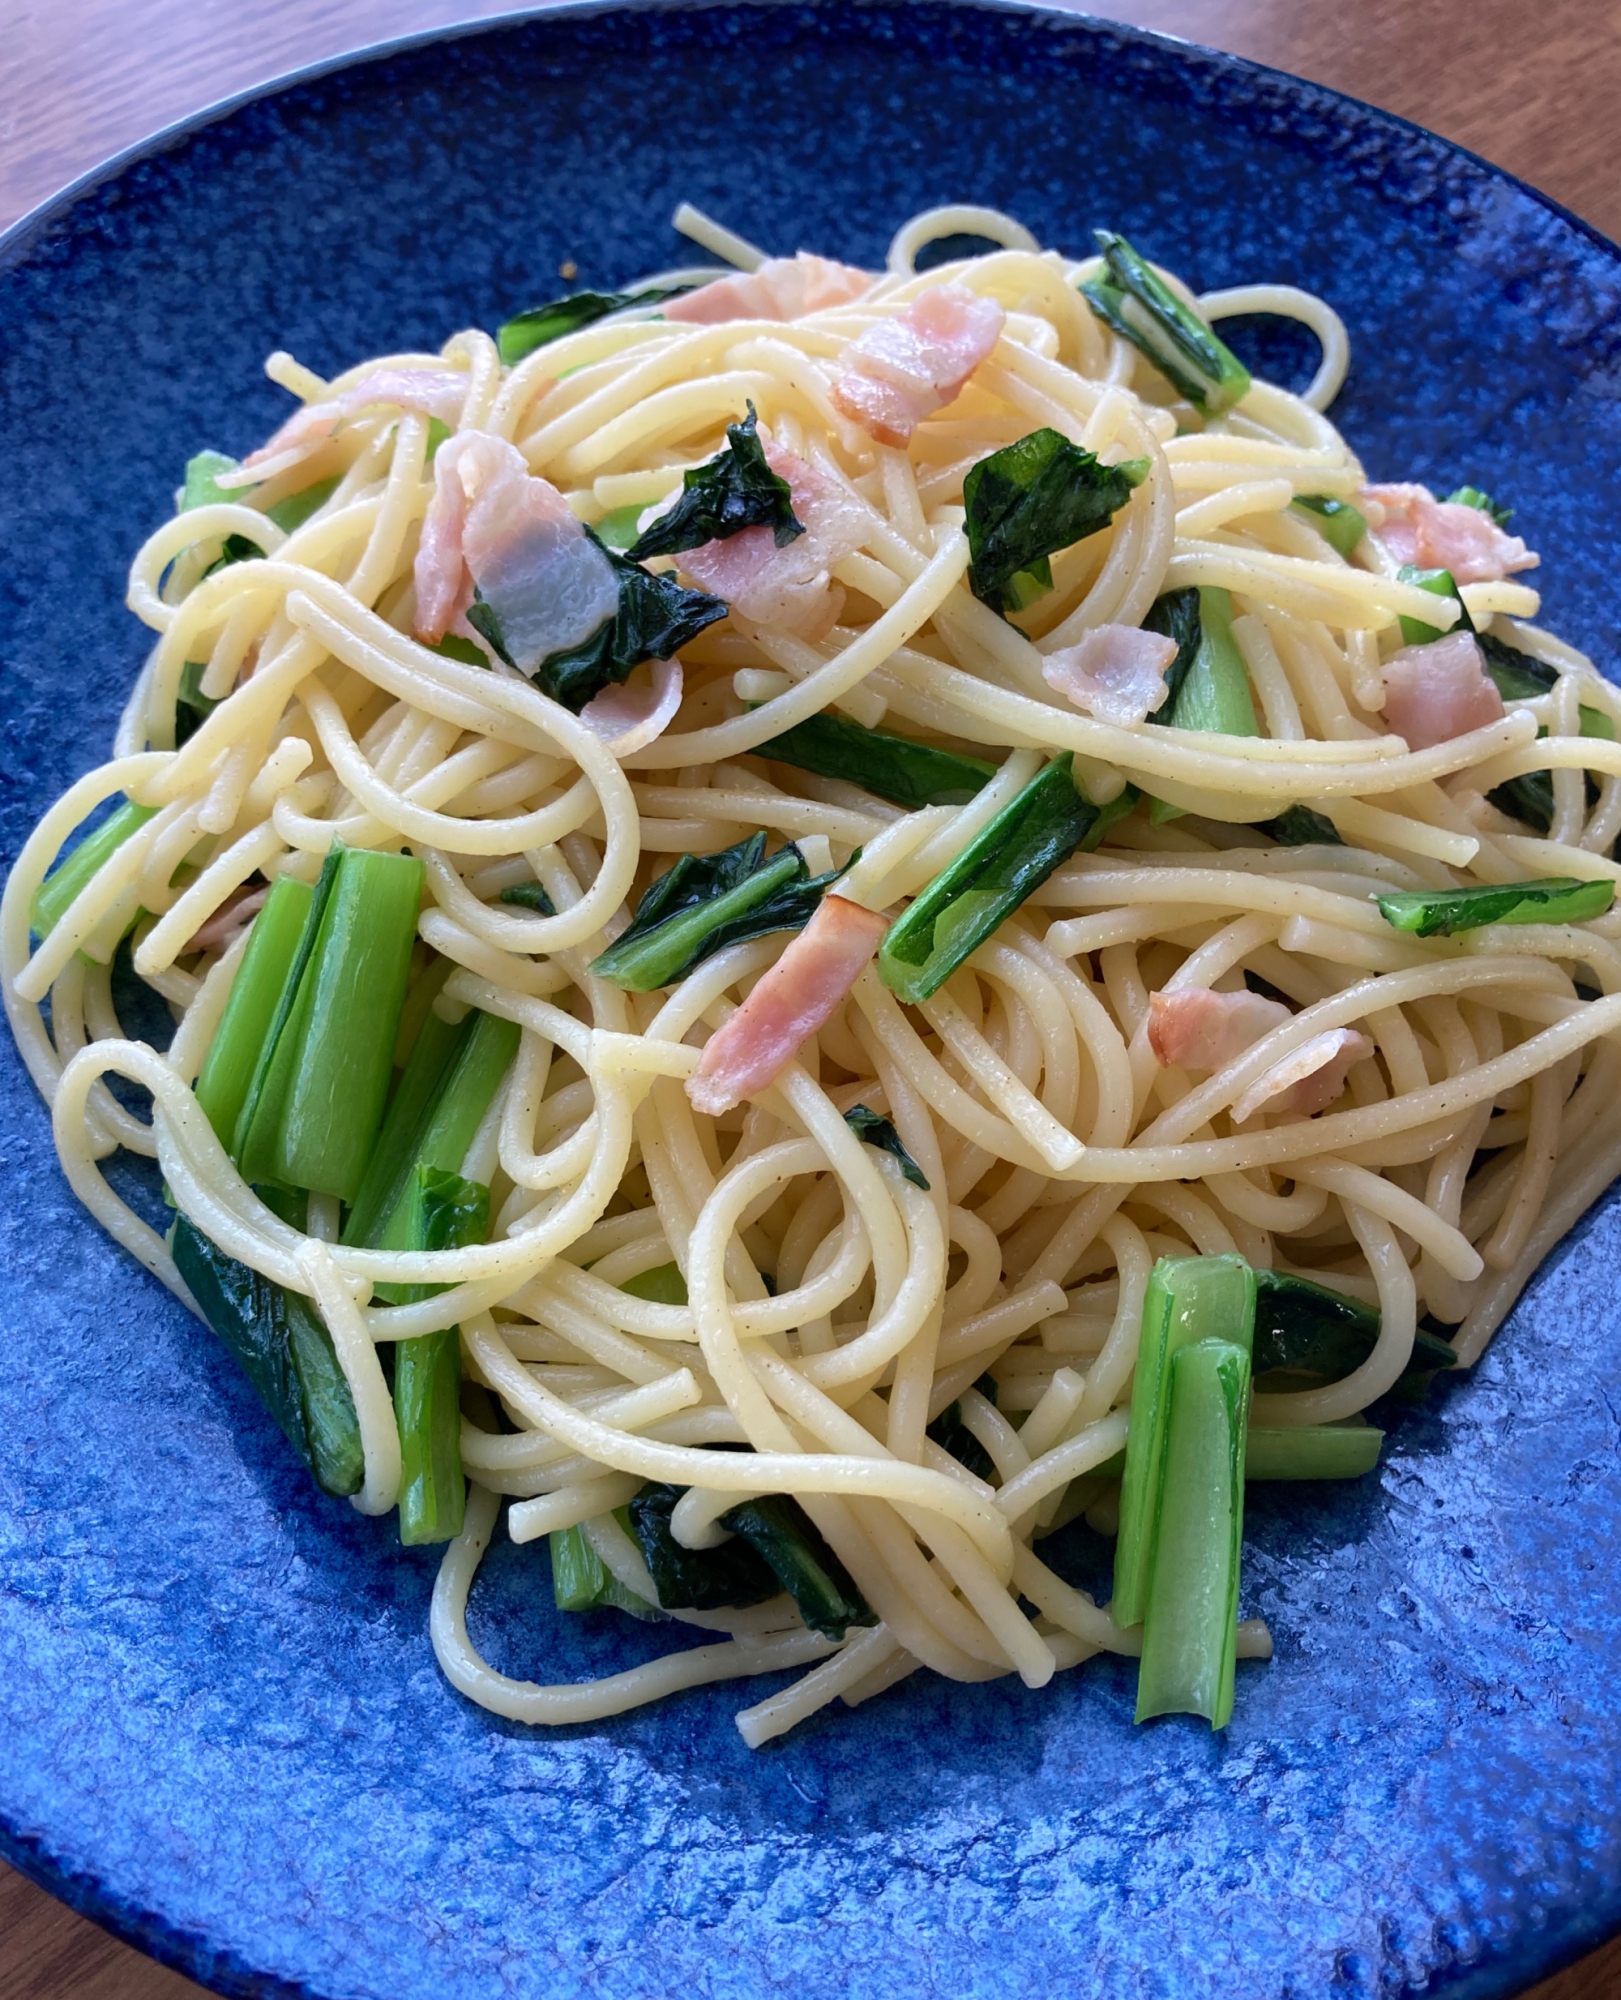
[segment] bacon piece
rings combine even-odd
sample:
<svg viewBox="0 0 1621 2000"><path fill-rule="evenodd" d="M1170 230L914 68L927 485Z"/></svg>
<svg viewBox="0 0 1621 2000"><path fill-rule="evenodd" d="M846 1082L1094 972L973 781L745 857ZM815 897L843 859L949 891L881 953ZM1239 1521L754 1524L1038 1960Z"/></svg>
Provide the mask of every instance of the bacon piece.
<svg viewBox="0 0 1621 2000"><path fill-rule="evenodd" d="M521 453L512 445L484 432L462 432L442 446L435 460L435 489L424 523L415 566L417 635L437 642L471 603L475 584L497 617L514 665L529 674L550 654L582 643L618 610L618 584L611 564L554 486L530 473Z"/></svg>
<svg viewBox="0 0 1621 2000"><path fill-rule="evenodd" d="M1508 535L1484 510L1456 502L1438 502L1422 484L1398 483L1365 487L1358 495L1358 505L1368 511L1381 543L1398 562L1426 568L1446 568L1458 584L1501 580L1513 572L1537 566L1541 560L1519 537ZM1370 501L1379 513L1366 508Z"/></svg>
<svg viewBox="0 0 1621 2000"><path fill-rule="evenodd" d="M1157 1060L1163 1065L1214 1071L1228 1065L1264 1036L1294 1017L1282 1003L1248 991L1221 992L1200 988L1156 992L1150 996L1148 1040Z"/></svg>
<svg viewBox="0 0 1621 2000"><path fill-rule="evenodd" d="M1384 716L1387 726L1417 750L1450 740L1501 719L1506 712L1500 692L1487 673L1482 652L1472 633L1456 630L1432 642L1404 648L1383 664L1382 675L1385 693Z"/></svg>
<svg viewBox="0 0 1621 2000"><path fill-rule="evenodd" d="M759 525L682 553L679 566L700 586L727 601L736 616L752 625L787 632L814 642L826 636L836 622L845 594L829 575L833 566L861 545L868 525L861 509L849 501L836 483L800 458L765 439L765 453L772 470L789 483L794 514L807 531L780 549L769 526Z"/></svg>
<svg viewBox="0 0 1621 2000"><path fill-rule="evenodd" d="M450 370L386 368L373 371L338 398L304 405L265 443L243 460L241 471L253 469L274 458L296 462L297 457L307 457L328 440L342 420L376 404L389 404L435 418L453 427L460 419L470 379L464 372Z"/></svg>
<svg viewBox="0 0 1621 2000"><path fill-rule="evenodd" d="M235 890L217 910L203 923L178 955L183 957L191 953L224 950L242 933L265 903L270 893L269 884L244 885Z"/></svg>
<svg viewBox="0 0 1621 2000"><path fill-rule="evenodd" d="M1214 1072L1235 1061L1262 1038L1294 1017L1282 1003L1245 991L1230 993L1193 988L1151 994L1148 1040L1159 1063ZM1312 1117L1341 1094L1350 1068L1375 1052L1373 1043L1359 1031L1342 1028L1322 1032L1270 1067L1238 1097L1232 1109L1233 1121L1242 1123L1263 1105L1281 1097L1285 1101L1276 1107Z"/></svg>
<svg viewBox="0 0 1621 2000"><path fill-rule="evenodd" d="M905 447L918 423L955 401L977 366L993 352L1006 318L997 302L982 298L960 283L952 282L927 289L905 310L870 327L846 351L846 368L831 390L833 404L883 445Z"/></svg>
<svg viewBox="0 0 1621 2000"><path fill-rule="evenodd" d="M654 741L673 720L682 702L684 680L682 665L677 660L653 660L649 680L642 680L640 668L630 681L605 687L580 710L580 720L604 739L613 755L622 758Z"/></svg>
<svg viewBox="0 0 1621 2000"><path fill-rule="evenodd" d="M1096 719L1122 727L1138 725L1162 706L1168 693L1164 677L1178 650L1175 640L1131 626L1109 624L1087 631L1076 645L1048 654L1042 666L1043 679L1080 709Z"/></svg>
<svg viewBox="0 0 1621 2000"><path fill-rule="evenodd" d="M870 290L876 279L864 271L802 251L792 258L767 259L753 272L727 276L665 303L660 309L665 320L691 324L715 324L748 319L787 322L855 300Z"/></svg>
<svg viewBox="0 0 1621 2000"><path fill-rule="evenodd" d="M717 1115L765 1089L842 1004L888 927L886 918L832 892L825 897L805 929L792 940L780 959L762 976L741 1006L706 1042L698 1069L685 1085L690 1101L701 1114Z"/></svg>
<svg viewBox="0 0 1621 2000"><path fill-rule="evenodd" d="M1350 1068L1375 1054L1375 1045L1366 1034L1344 1027L1324 1031L1263 1072L1233 1103L1231 1115L1235 1123L1243 1123L1265 1104L1282 1097L1283 1103L1277 1106L1310 1118L1342 1094Z"/></svg>

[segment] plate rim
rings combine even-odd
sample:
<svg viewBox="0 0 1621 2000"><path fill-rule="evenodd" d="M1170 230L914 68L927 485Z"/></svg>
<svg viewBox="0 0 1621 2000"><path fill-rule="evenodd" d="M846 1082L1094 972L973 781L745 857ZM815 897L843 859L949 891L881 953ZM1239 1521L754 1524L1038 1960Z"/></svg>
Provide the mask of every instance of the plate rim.
<svg viewBox="0 0 1621 2000"><path fill-rule="evenodd" d="M258 102L425 47L573 17L592 19L623 12L680 15L733 12L818 13L848 6L879 15L904 4L909 13L1003 16L1115 38L1119 43L1162 50L1218 74L1259 76L1285 86L1297 104L1303 91L1329 106L1345 106L1392 132L1415 137L1527 198L1621 266L1621 242L1516 172L1419 123L1331 85L1187 37L1042 0L543 0L499 14L472 16L360 45L277 74L201 105L101 159L22 213L0 233L0 277L7 275L85 198ZM222 1951L159 1912L122 1898L105 1882L59 1862L0 1814L0 1860L38 1889L125 1944L228 2000L333 2000L316 1987L252 1968L233 1950ZM1621 1934L1621 1918L1590 1931L1577 1924L1534 1976L1537 1983L1553 1977ZM1468 2000L1476 1979L1468 1973L1450 1989L1456 2000Z"/></svg>
<svg viewBox="0 0 1621 2000"><path fill-rule="evenodd" d="M896 0L542 0L537 4L492 16L475 16L359 46L285 72L204 104L100 160L20 215L0 233L0 274L10 271L45 232L85 196L254 103L336 74L443 41L476 37L553 18L578 16L592 18L619 11L678 14L753 9L776 12L819 11L830 5L870 5L875 13ZM1194 39L1041 0L905 0L909 11L940 13L989 13L1075 26L1200 59L1224 69L1262 75L1331 100L1440 147L1530 198L1601 249L1621 259L1621 242L1516 172L1413 120L1330 85Z"/></svg>

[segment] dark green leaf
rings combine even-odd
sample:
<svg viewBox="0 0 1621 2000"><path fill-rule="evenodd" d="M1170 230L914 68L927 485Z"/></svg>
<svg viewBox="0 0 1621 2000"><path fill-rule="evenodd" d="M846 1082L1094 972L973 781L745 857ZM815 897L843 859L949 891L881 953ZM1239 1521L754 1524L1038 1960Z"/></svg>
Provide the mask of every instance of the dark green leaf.
<svg viewBox="0 0 1621 2000"><path fill-rule="evenodd" d="M1550 831L1555 805L1551 772L1543 771L1524 774L1489 790L1485 796L1498 810L1545 835Z"/></svg>
<svg viewBox="0 0 1621 2000"><path fill-rule="evenodd" d="M631 1530L649 1570L662 1608L706 1610L747 1607L777 1595L781 1586L773 1569L746 1539L735 1539L712 1549L689 1550L675 1540L669 1519L687 1488L653 1481L642 1487L629 1503Z"/></svg>
<svg viewBox="0 0 1621 2000"><path fill-rule="evenodd" d="M631 991L646 992L673 985L705 959L728 946L779 931L802 929L844 868L811 878L799 848L787 845L768 861L764 860L765 835L762 831L712 857L684 856L643 895L631 926L589 967L592 973Z"/></svg>
<svg viewBox="0 0 1621 2000"><path fill-rule="evenodd" d="M175 748L182 747L221 702L201 694L201 683L207 669L207 662L188 661L183 666L176 700L175 723Z"/></svg>
<svg viewBox="0 0 1621 2000"><path fill-rule="evenodd" d="M912 739L867 728L841 716L824 711L758 745L752 754L859 786L881 798L914 811L926 805L966 804L996 772L994 764L934 748Z"/></svg>
<svg viewBox="0 0 1621 2000"><path fill-rule="evenodd" d="M771 470L757 433L757 415L751 401L745 421L727 426L727 447L715 458L683 474L683 492L674 507L654 521L627 553L632 560L643 561L656 556L678 554L717 539L729 538L753 526L770 526L777 547L784 547L806 531L793 513L790 484Z"/></svg>
<svg viewBox="0 0 1621 2000"><path fill-rule="evenodd" d="M855 1104L843 1114L845 1121L861 1140L892 1156L897 1162L904 1178L924 1192L929 1192L930 1184L904 1145L893 1123L863 1104Z"/></svg>
<svg viewBox="0 0 1621 2000"><path fill-rule="evenodd" d="M1040 429L973 465L964 481L967 531L971 553L970 580L974 593L998 612L1013 608L1013 579L1045 558L1105 528L1148 473L1148 460L1108 467L1052 429Z"/></svg>
<svg viewBox="0 0 1621 2000"><path fill-rule="evenodd" d="M225 538L220 555L206 567L202 574L205 578L224 568L244 561L262 559L264 550L242 534L233 533Z"/></svg>
<svg viewBox="0 0 1621 2000"><path fill-rule="evenodd" d="M475 584L472 603L466 613L467 621L488 643L497 656L510 668L516 669L516 664L505 637L499 615Z"/></svg>
<svg viewBox="0 0 1621 2000"><path fill-rule="evenodd" d="M1156 599L1142 621L1142 628L1170 639L1177 645L1177 651L1164 676L1167 692L1165 702L1147 718L1153 723L1168 724L1173 716L1182 687L1199 652L1202 636L1199 589L1194 585L1165 593Z"/></svg>
<svg viewBox="0 0 1621 2000"><path fill-rule="evenodd" d="M690 285L654 286L627 294L584 290L520 313L505 323L496 336L502 364L511 367L537 349L613 313L633 307L654 304L694 288Z"/></svg>
<svg viewBox="0 0 1621 2000"><path fill-rule="evenodd" d="M1256 1377L1279 1370L1335 1382L1353 1373L1375 1349L1381 1324L1378 1310L1311 1281L1268 1270L1256 1270L1257 1298L1254 1323L1253 1366ZM1421 1328L1416 1334L1412 1356L1402 1377L1428 1375L1456 1364L1454 1355L1447 1343Z"/></svg>
<svg viewBox="0 0 1621 2000"><path fill-rule="evenodd" d="M543 885L538 882L528 882L510 886L502 890L498 900L503 904L521 907L548 917L554 917L558 914L555 905Z"/></svg>
<svg viewBox="0 0 1621 2000"><path fill-rule="evenodd" d="M960 1402L954 1401L927 1426L927 1435L975 1476L989 1483L993 1480L994 1464L985 1448L962 1421Z"/></svg>
<svg viewBox="0 0 1621 2000"><path fill-rule="evenodd" d="M209 1325L238 1361L257 1394L325 1491L343 1496L359 1490L363 1477L363 1456L353 1402L326 1329L307 1302L284 1292L256 1271L228 1257L182 1213L176 1220L171 1246L176 1265Z"/></svg>
<svg viewBox="0 0 1621 2000"><path fill-rule="evenodd" d="M1248 370L1199 316L1188 308L1127 242L1116 231L1094 230L1094 237L1104 256L1108 271L1078 287L1101 319L1140 350L1179 392L1198 407L1214 415L1233 406L1248 392L1251 380Z"/></svg>
<svg viewBox="0 0 1621 2000"><path fill-rule="evenodd" d="M1294 804L1272 820L1257 823L1256 830L1268 835L1280 845L1289 847L1316 844L1345 845L1331 819L1304 805Z"/></svg>
<svg viewBox="0 0 1621 2000"><path fill-rule="evenodd" d="M1382 915L1396 929L1422 937L1446 936L1496 923L1579 923L1606 913L1614 900L1615 884L1611 881L1586 881L1575 878L1546 878L1524 882L1473 886L1446 891L1390 892L1376 898Z"/></svg>
<svg viewBox="0 0 1621 2000"><path fill-rule="evenodd" d="M796 1500L786 1495L767 1495L740 1503L719 1518L719 1524L754 1549L796 1603L806 1626L830 1639L842 1642L850 1626L870 1626L879 1622L847 1571Z"/></svg>
<svg viewBox="0 0 1621 2000"><path fill-rule="evenodd" d="M542 691L576 714L603 687L626 680L637 665L649 659L669 659L710 625L728 615L728 606L716 596L682 587L672 574L655 574L599 542L617 577L619 598L617 613L580 645L551 654L529 676ZM498 628L480 620L477 600L467 618L511 664Z"/></svg>

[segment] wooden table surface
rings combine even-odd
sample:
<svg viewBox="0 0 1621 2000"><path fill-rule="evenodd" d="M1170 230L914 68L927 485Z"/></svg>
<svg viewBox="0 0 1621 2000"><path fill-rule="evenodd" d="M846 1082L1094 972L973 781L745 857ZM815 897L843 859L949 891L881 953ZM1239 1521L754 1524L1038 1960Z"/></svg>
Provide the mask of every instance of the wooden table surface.
<svg viewBox="0 0 1621 2000"><path fill-rule="evenodd" d="M1611 124L1621 103L1621 5L1612 0L1254 0L1118 0L1097 10L1254 58L1349 92L1424 124L1517 173L1613 236L1621 236L1621 174ZM8 0L6 55L0 69L0 228L112 153L196 109L295 67L376 41L444 23L511 12L503 0L152 0ZM202 1989L136 1955L0 1866L0 2000L179 2000ZM1529 1993L1524 2000L1621 2000L1621 1938Z"/></svg>

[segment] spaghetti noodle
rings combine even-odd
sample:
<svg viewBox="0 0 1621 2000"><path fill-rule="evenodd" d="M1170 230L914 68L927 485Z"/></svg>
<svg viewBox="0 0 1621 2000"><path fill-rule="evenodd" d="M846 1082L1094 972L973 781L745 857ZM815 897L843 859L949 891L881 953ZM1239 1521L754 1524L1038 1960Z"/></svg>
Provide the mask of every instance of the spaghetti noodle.
<svg viewBox="0 0 1621 2000"><path fill-rule="evenodd" d="M6 1006L75 1192L113 1237L190 1304L172 1246L115 1194L100 1166L119 1147L156 1159L183 1218L222 1257L319 1316L358 1430L354 1504L382 1514L402 1495L401 1354L459 1327L466 1514L442 1561L431 1631L444 1672L473 1701L526 1722L588 1721L699 1683L809 1664L806 1676L738 1717L750 1744L914 1671L1027 1681L1142 1641L1041 1560L1041 1538L1082 1509L1108 1529L1146 1294L1157 1258L1237 1256L1377 1311L1377 1339L1332 1379L1263 1381L1250 1420L1271 1432L1346 1424L1413 1369L1422 1315L1474 1362L1548 1249L1621 1170L1621 917L1607 913L1621 823L1621 697L1573 647L1540 630L1523 547L1486 512L1446 591L1424 559L1474 502L1375 487L1325 416L1349 355L1337 316L1291 287L1257 285L1199 300L1155 273L1193 339L1232 312L1298 317L1322 340L1323 363L1303 398L1258 381L1194 397L1155 355L1128 264L1058 255L994 212L954 207L909 222L879 275L761 253L687 210L683 226L744 275L675 272L506 364L480 331L321 381L284 355L269 364L302 411L243 468L223 463L134 559L128 602L157 636L112 750L44 816L10 874L2 912ZM276 882L314 886L338 852L417 857L425 881L401 1019L508 1023L510 1061L453 1166L488 1197L488 1222L453 1248L354 1241L352 1202L314 1186L295 1215L247 1177L195 1091ZM609 1601L702 1626L708 1642L594 1683L544 1687L497 1672L467 1636L467 1595L505 1499L513 1541L578 1532ZM742 1503L791 1495L872 1621L817 1631L787 1594L706 1609L667 1603L625 1508L667 1486L675 1554L720 1550ZM1048 465L1118 496L1097 526L1016 563L998 601L975 500L1040 436ZM648 896L679 856L703 867L698 923L775 863L798 920L735 936L647 984L606 974L658 930ZM1021 886L973 869L1058 757L1063 810L1095 827ZM837 746L900 740L974 776L960 797L879 793ZM659 617L697 617L670 671L601 637L651 578ZM902 927L956 866L989 927L930 985L951 935ZM514 514L550 527L588 601L510 581ZM134 970L178 1021L166 1052L125 1036L113 1005L113 960L126 936ZM74 830L122 795L128 834L39 914ZM657 556L626 553L686 507L734 505L738 494L768 514ZM1242 666L1203 721L1169 685L1199 645ZM1488 921L1446 919L1447 895L1552 879L1544 920L1509 893ZM963 229L1000 247L918 272L918 252ZM1477 708L1424 714L1454 656ZM563 659L598 661L589 699L555 698ZM732 452L738 485L711 501L692 477ZM1481 694L1482 653L1522 675L1506 695ZM151 1093L149 1124L107 1088L113 1076Z"/></svg>

